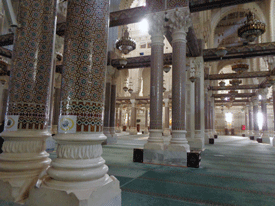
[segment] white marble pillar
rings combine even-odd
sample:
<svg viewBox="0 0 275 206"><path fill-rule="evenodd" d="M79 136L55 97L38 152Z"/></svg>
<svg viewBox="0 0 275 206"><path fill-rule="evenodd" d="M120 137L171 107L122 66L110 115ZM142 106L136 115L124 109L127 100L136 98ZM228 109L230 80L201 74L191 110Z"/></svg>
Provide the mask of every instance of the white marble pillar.
<svg viewBox="0 0 275 206"><path fill-rule="evenodd" d="M263 88L265 89L260 89L260 94L262 98L261 101L261 110L263 118L263 124L262 129L263 133L262 138L262 143L266 143L270 144L270 138L268 129L267 118L267 98L268 88Z"/></svg>
<svg viewBox="0 0 275 206"><path fill-rule="evenodd" d="M172 79L172 136L168 150L171 151L176 151L185 153L190 151L190 147L186 138L186 101L185 97L186 87L186 37L188 30L192 23L190 17L190 13L189 8L179 8L167 11L169 22L168 20L168 25L172 33L172 39L173 57L172 64L173 68ZM184 159L185 157L181 157Z"/></svg>
<svg viewBox="0 0 275 206"><path fill-rule="evenodd" d="M202 150L204 147L204 130L205 132L204 123L204 76L203 57L198 57L194 60L195 64L197 76L195 83L195 131L194 146L193 144L194 150Z"/></svg>
<svg viewBox="0 0 275 206"><path fill-rule="evenodd" d="M144 146L145 149L156 150L164 150L164 144L162 134L163 130L162 125L163 101L163 64L164 42L164 26L165 12L158 12L148 15L149 23L149 33L151 36L151 78L150 85L151 83L150 98L150 122L149 137L147 142Z"/></svg>
<svg viewBox="0 0 275 206"><path fill-rule="evenodd" d="M249 135L250 137L253 136L253 112L252 110L253 104L251 101L250 104L249 102L247 106L248 108L248 115L249 121L248 125L249 127L248 126L249 131Z"/></svg>
<svg viewBox="0 0 275 206"><path fill-rule="evenodd" d="M258 140L256 139L260 137L258 122L258 109L259 99L257 94L256 96L252 97L253 109L253 128L254 128L253 132L254 140Z"/></svg>
<svg viewBox="0 0 275 206"><path fill-rule="evenodd" d="M148 134L149 133L148 128L148 111L149 107L147 104L145 107L145 125L144 134Z"/></svg>
<svg viewBox="0 0 275 206"><path fill-rule="evenodd" d="M165 106L165 110L164 108L165 112L164 130L163 132L164 136L168 136L167 137L171 135L171 132L169 128L169 99L167 98L165 99L164 100Z"/></svg>
<svg viewBox="0 0 275 206"><path fill-rule="evenodd" d="M134 99L129 100L131 101L131 121L129 134L132 135L137 135L137 131L136 118L136 100Z"/></svg>

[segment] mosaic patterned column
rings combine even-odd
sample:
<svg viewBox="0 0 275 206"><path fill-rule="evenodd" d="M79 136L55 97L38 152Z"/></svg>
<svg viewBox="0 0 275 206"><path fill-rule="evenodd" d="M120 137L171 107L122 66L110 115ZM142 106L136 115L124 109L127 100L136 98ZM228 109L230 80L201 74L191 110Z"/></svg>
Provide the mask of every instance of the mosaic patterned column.
<svg viewBox="0 0 275 206"><path fill-rule="evenodd" d="M165 12L159 12L148 15L149 23L149 33L151 36L151 74L150 89L151 87L150 94L150 123L149 136L147 144L145 144L144 149L150 149L163 150L163 144L162 131L163 133L162 124L163 102L163 64L164 42L164 26Z"/></svg>
<svg viewBox="0 0 275 206"><path fill-rule="evenodd" d="M137 135L137 131L136 120L136 100L134 99L129 100L131 101L131 118L130 131L130 135Z"/></svg>
<svg viewBox="0 0 275 206"><path fill-rule="evenodd" d="M107 175L108 168L105 164L105 160L101 157L102 153L102 148L101 143L107 138L103 133L103 120L105 84L105 76L106 72L108 31L109 17L109 0L103 0L99 1L95 0L84 1L76 0L68 0L67 23L64 44L64 61L62 75L61 100L60 115L58 129L59 134L54 137L58 144L56 152L57 156L48 171L48 175L52 178L46 182L46 186L56 188L62 185L66 185L66 189L89 189L102 186L115 180Z"/></svg>
<svg viewBox="0 0 275 206"><path fill-rule="evenodd" d="M253 136L253 123L252 125L253 119L252 107L253 105L251 101L248 105L248 109L249 123L249 136Z"/></svg>
<svg viewBox="0 0 275 206"><path fill-rule="evenodd" d="M164 136L170 136L171 134L169 127L169 100L167 97L165 100L164 98L165 108L165 119L164 126L164 130L163 132Z"/></svg>
<svg viewBox="0 0 275 206"><path fill-rule="evenodd" d="M258 107L259 101L258 96L254 96L253 98L252 96L253 108L253 117L254 133L253 131L254 135L254 138L255 140L260 137L258 123Z"/></svg>
<svg viewBox="0 0 275 206"><path fill-rule="evenodd" d="M106 137L110 137L111 136L110 133L110 128L109 130L110 124L110 112L111 96L111 82L110 78L107 78L106 81L105 92L105 96L104 113L104 122L103 126L104 124L103 132Z"/></svg>
<svg viewBox="0 0 275 206"><path fill-rule="evenodd" d="M13 193L6 196L9 200L19 201L24 200L27 196L28 190L38 178L38 176L50 163L49 155L45 151L45 139L51 135L48 131L50 105L51 83L52 77L54 42L56 25L56 1L32 0L22 0L19 4L18 22L20 26L17 31L14 37L13 64L11 70L5 126L5 130L1 135L5 141L3 145L3 154L0 155L0 188L9 188L1 184L4 182L10 182L11 189L7 193Z"/></svg>
<svg viewBox="0 0 275 206"><path fill-rule="evenodd" d="M260 92L262 98L261 103L261 110L263 117L263 121L262 132L263 130L262 141L264 143L268 143L269 145L270 141L268 130L267 117L267 96L268 90L266 87L265 89L261 89Z"/></svg>
<svg viewBox="0 0 275 206"><path fill-rule="evenodd" d="M188 30L192 23L190 16L189 8L176 8L178 9L169 10L167 15L169 20L168 25L172 32L172 37L173 59L172 64L173 68L172 79L172 138L169 146L172 151L174 146L179 147L188 152L190 149L186 137L186 107L185 103L186 79L186 37Z"/></svg>

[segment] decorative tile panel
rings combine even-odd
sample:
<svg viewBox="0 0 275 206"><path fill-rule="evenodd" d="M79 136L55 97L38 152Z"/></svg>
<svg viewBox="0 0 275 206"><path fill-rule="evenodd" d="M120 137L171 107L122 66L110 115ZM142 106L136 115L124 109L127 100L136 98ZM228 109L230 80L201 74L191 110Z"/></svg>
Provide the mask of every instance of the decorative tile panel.
<svg viewBox="0 0 275 206"><path fill-rule="evenodd" d="M18 125L18 129L47 129L49 117L50 97L51 90L50 88L52 76L53 61L52 57L53 53L56 19L56 1L48 0L20 0L18 22L21 26L17 30L15 37L15 45L13 53L13 64L11 71L9 90L9 97L7 115L19 115Z"/></svg>

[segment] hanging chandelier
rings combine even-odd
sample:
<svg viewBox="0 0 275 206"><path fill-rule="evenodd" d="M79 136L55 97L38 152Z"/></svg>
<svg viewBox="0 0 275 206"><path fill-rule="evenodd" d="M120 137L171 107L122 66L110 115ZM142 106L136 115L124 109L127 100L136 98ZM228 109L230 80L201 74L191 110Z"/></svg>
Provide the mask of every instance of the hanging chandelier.
<svg viewBox="0 0 275 206"><path fill-rule="evenodd" d="M168 73L171 69L172 68L168 65L164 65L163 69L165 73Z"/></svg>
<svg viewBox="0 0 275 206"><path fill-rule="evenodd" d="M224 88L226 83L224 81L220 81L219 84L221 88Z"/></svg>
<svg viewBox="0 0 275 206"><path fill-rule="evenodd" d="M215 54L219 57L220 57L221 60L227 53L227 51L225 47L218 47L216 53Z"/></svg>
<svg viewBox="0 0 275 206"><path fill-rule="evenodd" d="M126 28L123 34L123 36L119 39L117 40L115 44L117 49L121 51L122 53L126 55L127 54L132 51L136 49L136 42L132 39L131 38L130 36L129 38L129 33L127 27Z"/></svg>
<svg viewBox="0 0 275 206"><path fill-rule="evenodd" d="M238 91L234 90L229 91L228 93L231 97L235 97L238 93Z"/></svg>
<svg viewBox="0 0 275 206"><path fill-rule="evenodd" d="M240 74L248 70L249 69L249 65L247 64L241 63L237 63L239 64L236 64L232 66L232 70L236 72L238 74Z"/></svg>
<svg viewBox="0 0 275 206"><path fill-rule="evenodd" d="M119 62L123 69L127 64L127 59L123 57L124 58L120 58L119 61Z"/></svg>
<svg viewBox="0 0 275 206"><path fill-rule="evenodd" d="M258 37L264 33L265 33L266 29L266 27L265 23L262 22L256 19L255 20L255 16L250 10L247 15L247 21L245 21L243 26L241 26L238 30L238 36L242 38L247 40L248 42L252 42L256 40L257 38Z"/></svg>
<svg viewBox="0 0 275 206"><path fill-rule="evenodd" d="M242 80L234 79L230 81L230 84L233 86L239 86L242 82Z"/></svg>

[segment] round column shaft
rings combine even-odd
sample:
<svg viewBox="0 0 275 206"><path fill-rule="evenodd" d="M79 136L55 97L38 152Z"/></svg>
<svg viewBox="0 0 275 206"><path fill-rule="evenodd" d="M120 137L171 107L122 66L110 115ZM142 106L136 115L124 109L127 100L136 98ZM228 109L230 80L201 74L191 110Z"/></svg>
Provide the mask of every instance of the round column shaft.
<svg viewBox="0 0 275 206"><path fill-rule="evenodd" d="M5 141L2 148L3 152L0 156L0 177L4 182L7 177L12 182L16 182L16 185L11 185L12 188L18 188L14 191L12 190L14 201L21 201L28 196L25 190L31 187L36 181L40 173L47 167L51 161L45 151L45 139L51 135L48 131L50 108L51 100L50 96L51 92L53 61L53 56L55 40L56 18L56 1L32 0L25 0L19 2L18 22L19 26L14 37L14 45L11 71L8 96L8 103L5 124L5 130L1 135Z"/></svg>
<svg viewBox="0 0 275 206"><path fill-rule="evenodd" d="M163 132L164 136L170 136L171 134L169 127L169 99L167 98L168 99L164 99L165 107L165 119L164 126L164 130Z"/></svg>
<svg viewBox="0 0 275 206"><path fill-rule="evenodd" d="M173 145L180 147L184 150L188 152L190 149L186 137L186 103L185 99L186 85L186 37L188 30L191 25L190 13L188 8L182 8L168 11L169 26L172 32L172 39L173 57L172 64L173 68L172 75L172 138L170 142L169 149L173 150Z"/></svg>
<svg viewBox="0 0 275 206"><path fill-rule="evenodd" d="M55 188L63 187L70 188L90 188L104 185L113 180L107 175L108 168L105 164L105 160L101 157L102 151L101 143L107 138L103 133L103 119L104 103L105 81L107 54L108 26L109 22L109 0L98 0L83 1L69 0L67 12L67 24L64 43L64 61L62 75L61 98L60 115L58 129L59 134L54 137L58 144L56 152L57 156L48 171L49 176L53 179L47 180L46 184Z"/></svg>
<svg viewBox="0 0 275 206"><path fill-rule="evenodd" d="M136 120L136 100L134 99L132 99L130 100L132 104L130 105L132 106L131 109L131 118L130 131L130 135L137 135L137 131Z"/></svg>
<svg viewBox="0 0 275 206"><path fill-rule="evenodd" d="M252 136L253 128L253 122L252 124L253 120L252 105L252 103L249 103L248 109L249 123L249 135Z"/></svg>
<svg viewBox="0 0 275 206"><path fill-rule="evenodd" d="M111 93L110 110L110 135L111 133L112 137L116 137L115 130L115 122L117 118L115 118L116 116L116 86L117 85L113 84L111 86Z"/></svg>
<svg viewBox="0 0 275 206"><path fill-rule="evenodd" d="M151 83L150 98L150 123L149 136L148 141L144 148L148 149L151 148L150 144L157 144L158 147L154 146L155 149L163 149L163 144L162 131L163 133L162 125L163 103L163 68L164 38L164 12L155 13L149 16L149 33L151 36L151 78L150 85Z"/></svg>
<svg viewBox="0 0 275 206"><path fill-rule="evenodd" d="M252 98L253 106L253 117L255 118L253 118L254 136L255 140L260 137L259 131L258 120L258 107L259 101L257 96L255 96Z"/></svg>
<svg viewBox="0 0 275 206"><path fill-rule="evenodd" d="M105 97L104 114L104 128L103 132L104 134L107 138L111 136L110 131L110 116L111 100L111 84L109 79L108 78L106 83L105 90Z"/></svg>

